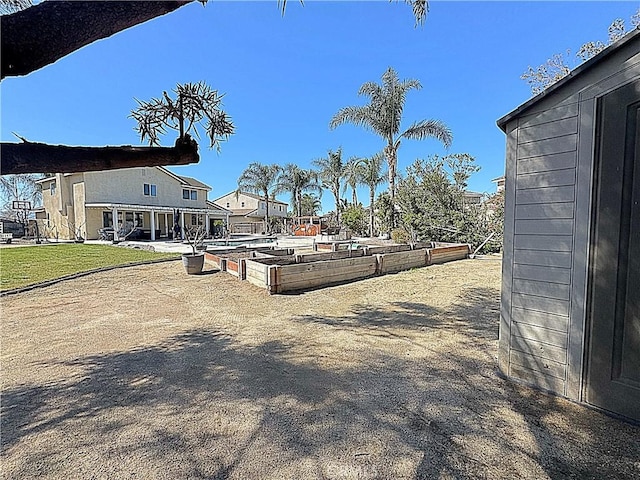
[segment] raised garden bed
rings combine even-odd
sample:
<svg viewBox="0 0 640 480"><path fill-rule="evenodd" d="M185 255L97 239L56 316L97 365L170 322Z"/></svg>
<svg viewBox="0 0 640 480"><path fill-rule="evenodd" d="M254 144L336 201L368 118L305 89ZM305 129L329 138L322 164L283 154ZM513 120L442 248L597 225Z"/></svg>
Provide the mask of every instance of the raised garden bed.
<svg viewBox="0 0 640 480"><path fill-rule="evenodd" d="M293 249L278 249L271 247L259 247L255 248L247 247L241 247L233 249L210 251L205 252L205 259L221 270L237 277L241 279L245 279L244 268L244 260L251 258L277 258L291 256Z"/></svg>
<svg viewBox="0 0 640 480"><path fill-rule="evenodd" d="M424 246L396 245L369 247L356 250L264 258L241 258L238 270L238 276L259 287L264 288L271 294L303 290L362 279L376 274L381 275L426 266L432 263L441 263L466 258L470 252L468 244L440 244L432 248L419 248Z"/></svg>

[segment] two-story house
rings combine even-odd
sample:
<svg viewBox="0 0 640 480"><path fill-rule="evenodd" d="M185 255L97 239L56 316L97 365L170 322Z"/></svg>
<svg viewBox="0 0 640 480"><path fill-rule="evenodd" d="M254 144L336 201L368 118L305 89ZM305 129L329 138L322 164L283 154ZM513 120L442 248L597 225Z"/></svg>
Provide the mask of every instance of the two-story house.
<svg viewBox="0 0 640 480"><path fill-rule="evenodd" d="M39 180L42 189L43 209L37 215L44 231L63 239L72 239L78 236L88 239L98 239L100 229L113 229L116 238L126 234L136 227L136 236L153 240L163 237L172 237L176 222L180 227L180 234L184 235L184 229L193 226L202 225L211 232L216 220L227 222L230 212L208 201L206 196L212 188L195 179L178 175L162 167L140 167L105 171L59 174Z"/></svg>
<svg viewBox="0 0 640 480"><path fill-rule="evenodd" d="M229 193L214 200L214 204L231 212L229 219L229 231L233 233L250 233L252 234L266 232L267 230L265 223L266 203L263 197L252 193L244 192L235 193L235 191ZM269 217L282 219L286 218L288 205L287 203L274 199L269 199Z"/></svg>

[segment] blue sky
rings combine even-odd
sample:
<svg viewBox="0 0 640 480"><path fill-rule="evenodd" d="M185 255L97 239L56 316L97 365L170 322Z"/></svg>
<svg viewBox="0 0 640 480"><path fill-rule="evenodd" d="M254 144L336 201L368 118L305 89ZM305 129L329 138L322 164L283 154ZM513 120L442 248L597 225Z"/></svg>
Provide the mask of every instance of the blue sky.
<svg viewBox="0 0 640 480"><path fill-rule="evenodd" d="M212 0L204 7L197 3L92 44L26 77L8 78L1 82L1 141L16 141L12 131L32 141L74 145L108 145L141 144L128 113L136 106L134 98L149 99L183 82L203 80L225 94L224 108L233 119L237 133L224 143L220 155L201 142L201 163L172 169L179 174L195 177L212 186L211 200L237 188L237 178L249 163L294 163L306 168L329 150L342 146L344 157L373 155L383 147L382 140L363 129L346 125L331 131L327 123L339 108L365 102L356 92L365 81L379 81L383 72L391 65L402 77L419 79L424 89L409 93L404 114L405 128L414 121L429 118L442 119L452 130L455 142L447 151L435 140L403 142L398 161L401 172L417 158L425 158L431 154L470 153L482 168L468 183L472 191L493 192L492 179L503 174L505 138L495 121L531 97L528 85L519 78L529 65L541 65L550 55L572 49L572 57L583 42L607 39L607 28L615 17L628 21L640 2L471 2L433 1L425 26L415 28L410 8L403 3L306 1L304 6L289 0L284 18L273 1L256 2ZM324 212L333 209L332 197L327 191L323 197ZM174 135L163 138L163 145L173 145ZM359 198L368 198L363 188Z"/></svg>

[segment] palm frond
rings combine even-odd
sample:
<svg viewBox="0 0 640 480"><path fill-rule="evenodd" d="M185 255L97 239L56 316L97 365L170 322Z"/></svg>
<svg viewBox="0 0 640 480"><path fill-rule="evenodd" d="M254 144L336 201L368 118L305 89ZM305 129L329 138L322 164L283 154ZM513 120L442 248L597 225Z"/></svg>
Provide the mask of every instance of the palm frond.
<svg viewBox="0 0 640 480"><path fill-rule="evenodd" d="M363 106L350 106L341 108L333 117L330 122L329 127L333 129L346 123L350 123L367 128L371 128L369 114L369 112L367 108Z"/></svg>
<svg viewBox="0 0 640 480"><path fill-rule="evenodd" d="M413 124L404 132L399 137L416 140L422 140L428 138L433 138L443 143L445 147L449 148L451 146L453 138L451 131L444 123L438 120L423 120Z"/></svg>

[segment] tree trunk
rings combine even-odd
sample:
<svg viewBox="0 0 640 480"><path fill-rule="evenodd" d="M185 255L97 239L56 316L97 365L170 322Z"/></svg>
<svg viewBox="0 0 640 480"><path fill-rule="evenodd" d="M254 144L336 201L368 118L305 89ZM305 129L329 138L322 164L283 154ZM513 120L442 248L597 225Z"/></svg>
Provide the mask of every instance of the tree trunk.
<svg viewBox="0 0 640 480"><path fill-rule="evenodd" d="M370 191L370 209L369 207L370 213L370 237L374 237L374 207L375 193L375 189L372 188Z"/></svg>
<svg viewBox="0 0 640 480"><path fill-rule="evenodd" d="M194 0L184 1L46 1L10 15L0 17L1 41L1 77L25 75L52 63L69 54L97 40L105 38L126 29L172 11Z"/></svg>
<svg viewBox="0 0 640 480"><path fill-rule="evenodd" d="M265 192L265 208L266 206L265 215L265 233L270 234L269 212L269 199L268 192Z"/></svg>
<svg viewBox="0 0 640 480"><path fill-rule="evenodd" d="M106 170L147 166L181 165L197 163L199 159L197 143L192 140L182 143L178 140L175 147L144 147L122 146L88 147L57 145L51 145L39 143L1 143L1 154L2 174L39 173L45 172L66 173Z"/></svg>
<svg viewBox="0 0 640 480"><path fill-rule="evenodd" d="M388 166L389 193L391 205L391 210L390 214L391 220L391 229L396 227L395 197L395 182L397 162L397 153L392 144L390 144L384 149L385 156L387 160Z"/></svg>

